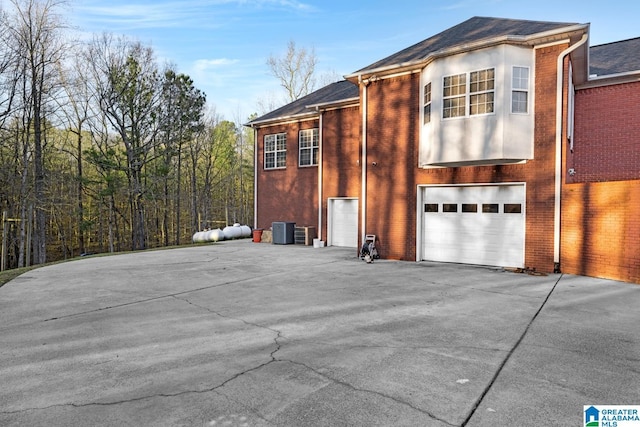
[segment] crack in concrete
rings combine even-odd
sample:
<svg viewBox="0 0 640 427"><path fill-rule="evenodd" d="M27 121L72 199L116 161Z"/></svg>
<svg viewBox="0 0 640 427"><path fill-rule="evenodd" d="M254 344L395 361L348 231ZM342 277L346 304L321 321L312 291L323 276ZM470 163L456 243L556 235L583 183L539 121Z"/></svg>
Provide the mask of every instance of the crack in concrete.
<svg viewBox="0 0 640 427"><path fill-rule="evenodd" d="M225 315L208 307L195 303L186 298L180 298L176 295L173 295L173 298L183 301L193 306L197 307L222 318L238 321L250 326L270 331L276 334L274 340L276 348L270 355L272 361L276 361L275 360L274 354L281 349L281 345L278 340L283 337L282 333L278 330L267 326L252 322L246 320L242 318L230 316Z"/></svg>
<svg viewBox="0 0 640 427"><path fill-rule="evenodd" d="M277 334L274 340L276 345L276 349L270 353L271 360L253 368L241 372L228 379L210 391L216 391L232 381L250 372L255 371L275 362L288 363L304 367L306 369L311 371L335 384L341 385L359 393L367 393L376 395L393 401L399 404L406 406L427 416L434 420L444 423L447 425L458 427L458 425L449 422L424 409L415 406L408 402L387 394L374 390L359 388L347 382L332 377L304 363L288 359L280 359L275 357L275 354L281 349L282 345L278 340L283 337L282 332L273 328L248 321L239 317L228 316L204 306L195 303L185 298L179 298L176 296L173 297L189 304L205 310L220 317L239 321L247 325L269 330Z"/></svg>
<svg viewBox="0 0 640 427"><path fill-rule="evenodd" d="M240 283L247 281L254 280L253 278L246 278L244 279L236 280L194 289L182 291L180 292L142 299L125 303L108 306L86 311L51 318L43 320L42 322L46 322L64 319L108 310L112 309L125 307L144 303L191 293L230 285Z"/></svg>
<svg viewBox="0 0 640 427"><path fill-rule="evenodd" d="M52 405L44 407L39 407L27 408L14 411L0 411L0 415L12 415L32 411L46 410L61 407L69 407L80 408L94 406L100 406L105 407L137 402L157 398L170 398L193 394L203 394L216 392L230 382L246 374L257 370L277 361L272 355L272 359L259 365L245 370L237 374L217 385L206 389L198 390L189 390L173 393L161 393L108 402L69 403ZM270 354L273 355L277 349ZM221 395L229 397L223 394Z"/></svg>
<svg viewBox="0 0 640 427"><path fill-rule="evenodd" d="M271 331L276 334L273 340L276 348L269 353L269 360L251 368L242 371L232 376L216 386L201 390L189 390L173 393L160 393L117 401L107 402L74 403L50 405L45 407L27 408L16 411L0 411L0 415L11 415L30 411L45 410L58 407L69 407L79 408L93 406L113 406L156 398L168 398L177 397L189 394L201 394L214 392L242 376L260 369L270 364L278 361L274 355L283 347L279 340L283 338L281 331L240 318L224 315L209 308L192 302L185 298L180 298L177 296L187 292L182 292L169 296L194 306L205 310L220 317L238 321L250 326ZM269 421L256 414L267 422ZM221 394L222 395L228 398L228 396Z"/></svg>
<svg viewBox="0 0 640 427"><path fill-rule="evenodd" d="M418 407L402 399L377 391L358 387L345 381L334 378L304 363L293 360L276 358L276 353L280 351L282 347L281 339L285 338L281 331L240 318L228 316L204 306L194 303L186 298L178 296L205 290L255 280L255 278L251 277L174 293L91 310L43 320L45 322L78 316L116 308L134 305L171 297L207 311L220 317L239 321L247 325L271 331L276 335L273 339L275 347L269 354L269 360L237 373L220 383L210 388L199 390L186 390L174 393L159 393L151 395L135 397L118 401L106 402L71 403L50 405L45 407L27 408L15 411L0 411L0 415L9 415L32 411L45 410L58 407L69 407L80 408L94 406L113 406L156 398L171 398L191 394L216 393L228 398L225 394L218 391L231 382L249 373L254 372L276 362L294 364L305 368L335 384L341 385L359 393L367 393L379 396L410 408L446 425L460 427L466 426L491 388L507 362L521 343L535 319L543 308L562 277L562 274L558 279L525 329L520 338L506 356L504 360L498 368L494 376L484 391L475 403L464 422L459 425L451 423L424 409ZM268 421L256 413L255 415L267 422ZM281 271L270 275L282 274ZM504 351L502 350L491 349L495 351Z"/></svg>
<svg viewBox="0 0 640 427"><path fill-rule="evenodd" d="M108 306L71 314L44 319L40 322L47 322L89 314L134 305L187 294L216 288L231 285L258 280L256 277L248 277L246 278L240 279L202 287L187 290L169 294L146 298L121 304L116 304L112 306ZM261 278L286 274L288 275L297 270L305 270L307 267L301 267L299 268L291 268L285 271L279 271L261 276ZM337 263L339 261L332 261L317 265L320 266Z"/></svg>
<svg viewBox="0 0 640 427"><path fill-rule="evenodd" d="M521 344L535 321L549 300L554 291L563 277L562 273L547 294L537 311L534 314L519 338L505 357L494 374L490 381L472 407L464 421L460 427L464 427L468 424L482 402L492 388L498 377L516 350Z"/></svg>
<svg viewBox="0 0 640 427"><path fill-rule="evenodd" d="M345 381L334 378L304 363L288 359L278 359L279 362L284 362L289 363L303 367L328 380L333 383L346 387L358 393L366 393L376 395L393 401L404 406L406 406L429 417L434 420L444 423L451 426L458 427L458 425L449 422L439 417L424 409L418 407L408 402L387 394L374 390L359 388Z"/></svg>
<svg viewBox="0 0 640 427"><path fill-rule="evenodd" d="M300 343L308 343L320 345L325 347L329 346L339 348L343 348L356 349L360 348L365 349L386 349L409 350L424 350L429 353L441 355L441 352L437 350L449 349L470 350L492 353L508 353L509 349L490 347L483 347L463 345L416 345L364 344L347 344L340 342L339 343L320 340L297 339L295 342Z"/></svg>

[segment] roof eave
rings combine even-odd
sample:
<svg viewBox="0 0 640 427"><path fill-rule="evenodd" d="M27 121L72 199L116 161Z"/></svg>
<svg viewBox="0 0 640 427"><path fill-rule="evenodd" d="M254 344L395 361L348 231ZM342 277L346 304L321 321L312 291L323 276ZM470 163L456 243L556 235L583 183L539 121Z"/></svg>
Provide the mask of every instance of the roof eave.
<svg viewBox="0 0 640 427"><path fill-rule="evenodd" d="M351 105L359 105L360 97L353 97L337 101L333 101L321 103L306 105L305 108L317 110L325 110L331 108L338 108L345 107Z"/></svg>
<svg viewBox="0 0 640 427"><path fill-rule="evenodd" d="M531 46L557 41L568 38L572 33L588 31L589 24L577 24L559 29L547 31L526 36L505 35L482 40L476 42L463 44L454 46L434 52L421 59L417 60L370 69L364 69L354 73L344 76L345 79L355 83L375 75L384 75L393 72L393 73L411 70L424 67L434 60L440 58L498 45L507 43Z"/></svg>
<svg viewBox="0 0 640 427"><path fill-rule="evenodd" d="M285 116L281 116L268 119L248 122L243 126L250 127L261 127L268 126L285 122L298 121L313 119L318 117L318 111L336 108L343 108L349 106L359 106L359 97L353 97L340 100L307 105L304 107L310 111L308 112Z"/></svg>
<svg viewBox="0 0 640 427"><path fill-rule="evenodd" d="M613 74L608 75L588 77L590 78L584 84L576 85L576 90L585 89L606 86L618 84L640 82L640 70L633 71Z"/></svg>
<svg viewBox="0 0 640 427"><path fill-rule="evenodd" d="M284 116L280 116L272 118L262 120L252 121L245 124L243 126L255 128L258 127L270 126L271 125L280 124L284 122L301 121L306 120L313 119L318 117L318 113L314 110L309 112L302 113Z"/></svg>

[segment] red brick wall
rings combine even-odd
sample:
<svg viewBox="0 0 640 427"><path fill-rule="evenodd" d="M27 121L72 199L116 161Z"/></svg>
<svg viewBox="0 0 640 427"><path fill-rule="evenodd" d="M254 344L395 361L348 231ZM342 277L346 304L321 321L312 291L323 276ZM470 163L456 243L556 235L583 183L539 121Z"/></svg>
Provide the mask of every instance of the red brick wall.
<svg viewBox="0 0 640 427"><path fill-rule="evenodd" d="M420 73L405 76L381 80L370 84L367 89L367 157L366 161L367 173L367 216L366 233L377 235L380 240L378 247L381 257L397 259L415 259L415 228L416 192L415 175L417 171L417 150L419 134L420 94Z"/></svg>
<svg viewBox="0 0 640 427"><path fill-rule="evenodd" d="M536 50L535 90L534 159L526 164L527 199L525 257L525 266L535 268L541 271L550 272L554 271L554 223L555 201L556 120L557 82L557 57L568 45L557 45Z"/></svg>
<svg viewBox="0 0 640 427"><path fill-rule="evenodd" d="M310 120L301 122L263 128L259 129L257 137L257 209L256 216L258 228L268 229L274 221L293 221L299 226L317 226L318 217L317 213L318 187L318 167L298 167L299 156L298 151L299 143L298 134L300 130L318 127L318 120ZM285 169L264 170L264 135L286 132L287 156Z"/></svg>
<svg viewBox="0 0 640 427"><path fill-rule="evenodd" d="M575 101L575 118L574 151L568 153L567 165L576 171L575 175L567 177L569 183L582 182L591 182L640 179L640 99L640 82L635 82L580 90L577 91Z"/></svg>
<svg viewBox="0 0 640 427"><path fill-rule="evenodd" d="M563 190L562 229L561 256L563 272L640 283L640 204L640 180L599 183L583 183L566 185Z"/></svg>
<svg viewBox="0 0 640 427"><path fill-rule="evenodd" d="M567 45L559 45L536 50L534 160L518 165L463 167L424 170L417 167L420 119L420 74L416 73L372 82L367 87L367 180L367 207L366 232L377 235L380 240L378 247L383 258L416 260L416 193L418 185L441 184L527 182L525 266L549 273L554 270L553 252L555 147L556 66L557 56ZM257 215L259 227L269 227L272 221L288 220L315 226L317 222L317 168L297 168L297 129L317 126L317 123L304 122L299 124L261 129L258 138L258 208ZM323 193L323 236L326 240L327 197L359 197L361 203L360 185L361 113L358 107L324 112L323 122L324 168ZM265 134L278 132L287 129L288 160L286 170L262 172L263 152L263 138ZM282 203L282 198L272 194L285 194L287 203Z"/></svg>
<svg viewBox="0 0 640 427"><path fill-rule="evenodd" d="M257 177L257 227L262 228L270 228L273 221L292 221L301 226L318 226L318 167L298 167L298 132L303 129L319 127L319 120L314 120L268 127L259 129L257 138L258 142L257 151L258 166ZM331 197L359 197L361 188L360 147L361 118L358 107L352 107L323 112L322 146L323 152L323 221L322 238L326 240L327 222L327 199ZM287 132L287 169L264 170L264 135Z"/></svg>
<svg viewBox="0 0 640 427"><path fill-rule="evenodd" d="M330 110L323 113L323 192L322 196L323 208L323 216L322 239L327 240L327 199L334 197L360 197L361 186L360 147L361 122L360 111L358 107L353 107L336 110Z"/></svg>
<svg viewBox="0 0 640 427"><path fill-rule="evenodd" d="M566 169L574 168L576 172L573 176L565 174L566 181L563 187L561 259L563 272L640 283L640 180L640 153L638 139L640 132L640 83L629 83L579 90L576 95L574 146L573 153L566 146Z"/></svg>
<svg viewBox="0 0 640 427"><path fill-rule="evenodd" d="M541 271L550 272L554 270L553 252L555 148L556 73L557 55L568 46L560 45L537 50L536 55L534 160L520 165L486 166L433 169L417 169L418 160L420 115L419 109L420 77L416 74L382 80L370 84L368 88L367 183L367 232L380 236L379 248L383 257L406 260L416 260L416 215L417 185L436 184L527 182L526 239L525 266Z"/></svg>

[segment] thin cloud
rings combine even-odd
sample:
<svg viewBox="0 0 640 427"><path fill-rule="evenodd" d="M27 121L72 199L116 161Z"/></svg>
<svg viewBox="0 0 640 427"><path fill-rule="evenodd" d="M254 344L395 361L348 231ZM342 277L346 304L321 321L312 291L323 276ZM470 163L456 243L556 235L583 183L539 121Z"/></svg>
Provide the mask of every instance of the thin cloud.
<svg viewBox="0 0 640 427"><path fill-rule="evenodd" d="M235 59L221 58L216 59L199 59L194 62L194 68L196 71L203 72L210 70L233 65L239 62L239 60Z"/></svg>
<svg viewBox="0 0 640 427"><path fill-rule="evenodd" d="M77 8L80 15L87 20L109 26L128 27L134 27L138 28L143 27L177 27L190 20L192 16L197 16L198 10L192 5L187 4L165 3L143 4L142 3L134 4L130 3L116 6L85 6Z"/></svg>
<svg viewBox="0 0 640 427"><path fill-rule="evenodd" d="M95 24L125 28L163 28L190 27L201 24L211 27L211 20L231 11L223 6L236 6L247 9L261 9L268 8L283 9L296 12L311 12L316 10L315 6L295 0L196 0L194 1L140 2L116 4L102 5L82 4L75 8L82 21L90 21ZM221 18L220 24L224 23Z"/></svg>

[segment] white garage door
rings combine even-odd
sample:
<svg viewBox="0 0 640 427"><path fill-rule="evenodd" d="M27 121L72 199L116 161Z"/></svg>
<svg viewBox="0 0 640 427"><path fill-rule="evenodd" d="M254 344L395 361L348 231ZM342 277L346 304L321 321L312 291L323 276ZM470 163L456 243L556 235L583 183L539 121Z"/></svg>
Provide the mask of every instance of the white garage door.
<svg viewBox="0 0 640 427"><path fill-rule="evenodd" d="M425 260L514 267L524 267L525 215L525 186L521 185L455 186L446 186L424 187L422 193L423 215L422 240L423 249L422 254Z"/></svg>
<svg viewBox="0 0 640 427"><path fill-rule="evenodd" d="M358 199L330 199L329 202L330 239L328 244L335 246L352 247L358 247Z"/></svg>

